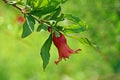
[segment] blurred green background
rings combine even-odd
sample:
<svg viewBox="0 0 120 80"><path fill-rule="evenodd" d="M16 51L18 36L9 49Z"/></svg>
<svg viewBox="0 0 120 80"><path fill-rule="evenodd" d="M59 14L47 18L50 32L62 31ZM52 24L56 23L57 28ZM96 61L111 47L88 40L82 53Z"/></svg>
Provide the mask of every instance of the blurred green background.
<svg viewBox="0 0 120 80"><path fill-rule="evenodd" d="M69 46L73 49L80 48L83 50L78 53L80 54L72 55L69 60L60 62L59 65L55 65L54 62L58 57L57 49L56 49L53 44L51 50L51 55L49 64L45 72L43 71L42 66L42 60L39 54L40 49L43 44L47 38L49 34L49 33L44 31L40 32L33 32L33 34L28 37L24 39L21 39L22 28L22 24L17 22L17 20L16 20L18 16L22 15L18 10L10 6L5 4L0 0L0 80L120 80L120 0L70 0L63 5L62 6L62 11L65 13L71 13L74 15L79 17L85 21L86 21L89 27L89 30L84 33L81 33L80 36L85 36L89 38L92 42L96 43L99 48L97 50L92 48L88 46L83 45L76 40L68 37L67 38Z"/></svg>

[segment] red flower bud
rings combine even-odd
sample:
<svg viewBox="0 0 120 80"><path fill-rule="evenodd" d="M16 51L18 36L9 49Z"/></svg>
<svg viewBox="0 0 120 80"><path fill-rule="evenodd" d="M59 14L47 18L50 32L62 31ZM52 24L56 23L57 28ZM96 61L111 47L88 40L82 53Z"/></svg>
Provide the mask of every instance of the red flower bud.
<svg viewBox="0 0 120 80"><path fill-rule="evenodd" d="M55 62L57 65L62 59L63 58L64 59L69 58L70 55L74 53L76 53L82 49L73 50L70 48L69 47L67 44L67 43L66 39L62 33L60 33L60 37L56 37L55 33L53 33L53 40L54 44L57 48L59 53L59 57Z"/></svg>
<svg viewBox="0 0 120 80"><path fill-rule="evenodd" d="M18 16L17 18L17 22L22 23L24 23L25 19L23 16Z"/></svg>

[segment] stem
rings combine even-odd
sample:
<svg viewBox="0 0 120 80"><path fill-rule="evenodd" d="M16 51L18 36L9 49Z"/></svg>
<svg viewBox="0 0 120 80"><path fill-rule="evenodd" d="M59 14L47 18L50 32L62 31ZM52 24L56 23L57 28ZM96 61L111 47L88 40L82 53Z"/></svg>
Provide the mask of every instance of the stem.
<svg viewBox="0 0 120 80"><path fill-rule="evenodd" d="M21 12L24 14L27 14L31 16L40 24L42 22L47 22L44 20L40 20L38 19L34 16L28 13L27 13L25 9L22 9L15 4L11 4L12 6L16 8ZM10 0L3 0L7 5L8 3L8 1Z"/></svg>
<svg viewBox="0 0 120 80"><path fill-rule="evenodd" d="M36 18L36 17L28 13L27 14L31 16L32 16L39 24L43 21Z"/></svg>
<svg viewBox="0 0 120 80"><path fill-rule="evenodd" d="M8 0L2 0L6 3L8 3Z"/></svg>
<svg viewBox="0 0 120 80"><path fill-rule="evenodd" d="M15 4L11 5L13 6L19 10L23 13L23 10L20 8Z"/></svg>

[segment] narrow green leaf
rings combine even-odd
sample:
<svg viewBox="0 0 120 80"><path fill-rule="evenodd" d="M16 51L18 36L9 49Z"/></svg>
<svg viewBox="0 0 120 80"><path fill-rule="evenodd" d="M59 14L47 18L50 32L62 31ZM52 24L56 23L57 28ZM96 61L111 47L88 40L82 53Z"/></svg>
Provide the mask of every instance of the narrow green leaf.
<svg viewBox="0 0 120 80"><path fill-rule="evenodd" d="M55 20L59 15L61 11L61 7L59 5L59 9L58 7L53 15L52 14L51 20Z"/></svg>
<svg viewBox="0 0 120 80"><path fill-rule="evenodd" d="M62 13L61 15L61 9L60 5L57 9L56 7L56 10L48 15L45 16L44 19L49 20L51 20L60 21Z"/></svg>
<svg viewBox="0 0 120 80"><path fill-rule="evenodd" d="M50 2L50 6L52 3L53 5L57 5L61 3L63 4L64 3L69 0L51 0Z"/></svg>
<svg viewBox="0 0 120 80"><path fill-rule="evenodd" d="M78 17L74 16L71 14L66 14L64 15L66 19L67 17L67 19L72 21L76 23L79 23L81 21Z"/></svg>
<svg viewBox="0 0 120 80"><path fill-rule="evenodd" d="M36 0L34 3L34 8L39 8L44 0Z"/></svg>
<svg viewBox="0 0 120 80"><path fill-rule="evenodd" d="M49 53L52 42L52 34L50 34L49 38L46 40L41 49L40 55L41 55L43 62L43 68L44 70L47 66L49 62L50 54L51 53Z"/></svg>
<svg viewBox="0 0 120 80"><path fill-rule="evenodd" d="M49 13L56 11L56 7L52 6L48 6L48 7L41 8L38 10L34 10L30 12L31 14L36 16L39 17L40 17Z"/></svg>
<svg viewBox="0 0 120 80"><path fill-rule="evenodd" d="M49 3L50 6L56 6L60 4L61 2L61 0L51 0Z"/></svg>
<svg viewBox="0 0 120 80"><path fill-rule="evenodd" d="M69 0L61 0L63 4L64 3Z"/></svg>
<svg viewBox="0 0 120 80"><path fill-rule="evenodd" d="M45 14L51 13L58 10L59 9L61 8L59 7L60 5L63 1L59 0L48 0L48 2L43 6L30 12L31 14L37 16L37 17L41 17L43 15L47 15ZM41 6L43 4L42 2ZM56 14L57 15L59 12ZM44 2L44 1L43 0L43 2Z"/></svg>
<svg viewBox="0 0 120 80"><path fill-rule="evenodd" d="M64 27L64 32L69 33L79 33L85 31L87 29L84 27L79 27L77 28L69 28L71 29L67 28L69 29L65 28Z"/></svg>
<svg viewBox="0 0 120 80"><path fill-rule="evenodd" d="M49 4L49 0L43 0L41 3L39 8L47 6Z"/></svg>
<svg viewBox="0 0 120 80"><path fill-rule="evenodd" d="M26 3L26 5L32 7L33 9L34 5L34 0L27 0Z"/></svg>
<svg viewBox="0 0 120 80"><path fill-rule="evenodd" d="M43 23L42 23L38 26L37 31L37 32L41 31L43 28L45 31L48 30L48 25L47 25Z"/></svg>
<svg viewBox="0 0 120 80"><path fill-rule="evenodd" d="M88 26L86 23L77 17L72 15L73 14L65 14L64 17L68 20L72 21L73 22L69 27L65 28L64 32L65 30L65 32L76 33L82 32L87 30ZM69 25L71 23L70 21Z"/></svg>
<svg viewBox="0 0 120 80"><path fill-rule="evenodd" d="M29 15L25 15L25 20L26 18L25 24L24 22L23 27L22 38L24 38L31 34L34 30L34 27L35 21L33 17Z"/></svg>
<svg viewBox="0 0 120 80"><path fill-rule="evenodd" d="M58 17L57 21L63 21L64 19L64 14L63 13L59 16L61 17Z"/></svg>
<svg viewBox="0 0 120 80"><path fill-rule="evenodd" d="M98 46L92 42L88 38L85 37L78 37L78 36L69 36L69 37L73 38L79 41L79 42L82 43L83 45L88 45L95 48ZM68 36L68 35L67 35Z"/></svg>

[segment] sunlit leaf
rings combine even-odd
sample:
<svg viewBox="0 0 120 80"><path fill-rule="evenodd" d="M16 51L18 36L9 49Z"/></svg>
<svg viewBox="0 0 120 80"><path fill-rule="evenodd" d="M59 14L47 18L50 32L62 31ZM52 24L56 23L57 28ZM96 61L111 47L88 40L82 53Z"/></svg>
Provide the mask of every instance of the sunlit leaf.
<svg viewBox="0 0 120 80"><path fill-rule="evenodd" d="M42 0L42 1L39 8L47 6L49 4L49 0Z"/></svg>
<svg viewBox="0 0 120 80"><path fill-rule="evenodd" d="M49 38L46 40L41 49L40 55L41 55L43 62L43 68L44 70L47 66L49 62L50 54L49 52L51 47L52 41L52 34L50 34Z"/></svg>
<svg viewBox="0 0 120 80"><path fill-rule="evenodd" d="M44 0L35 0L34 3L34 8L39 8Z"/></svg>
<svg viewBox="0 0 120 80"><path fill-rule="evenodd" d="M22 38L24 38L31 34L34 30L34 27L35 21L33 17L29 15L25 15L25 18L26 20L23 26Z"/></svg>
<svg viewBox="0 0 120 80"><path fill-rule="evenodd" d="M56 11L55 16L58 15L59 15L61 8L59 7L62 1L63 2L62 0L46 0L48 1L45 0L43 1L42 0L42 4L39 5L42 5L44 3L45 5L36 9L32 11L31 10L31 14L36 15L34 16L41 17L43 15L45 15L52 12ZM45 1L45 4L44 2ZM53 17L53 16L52 15L52 17Z"/></svg>

